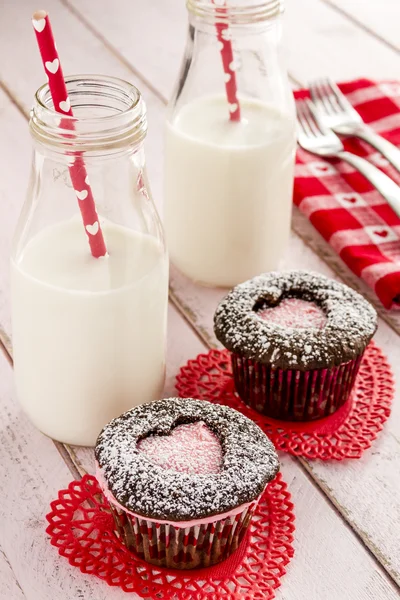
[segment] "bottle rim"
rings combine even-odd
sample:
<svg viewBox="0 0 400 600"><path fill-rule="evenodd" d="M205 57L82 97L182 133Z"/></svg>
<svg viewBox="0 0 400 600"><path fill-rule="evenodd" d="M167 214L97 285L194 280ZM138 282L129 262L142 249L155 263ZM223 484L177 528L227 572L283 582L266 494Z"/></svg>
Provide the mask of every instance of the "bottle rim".
<svg viewBox="0 0 400 600"><path fill-rule="evenodd" d="M225 23L231 25L242 25L269 20L281 14L284 10L284 0L255 0L253 5L238 4L230 5L228 0L187 0L186 4L189 12L193 15L208 23Z"/></svg>
<svg viewBox="0 0 400 600"><path fill-rule="evenodd" d="M140 145L147 133L146 107L139 90L129 82L113 77L88 74L90 75L73 75L65 77L67 90L74 116L65 115L55 110L48 82L37 90L30 116L30 130L34 138L45 145L58 147L64 150L85 151L105 151Z"/></svg>

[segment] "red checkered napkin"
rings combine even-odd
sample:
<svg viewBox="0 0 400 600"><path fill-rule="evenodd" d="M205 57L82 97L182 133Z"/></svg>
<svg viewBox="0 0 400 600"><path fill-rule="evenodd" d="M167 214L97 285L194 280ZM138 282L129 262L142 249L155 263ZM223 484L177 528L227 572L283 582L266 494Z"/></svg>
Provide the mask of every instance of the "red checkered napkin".
<svg viewBox="0 0 400 600"><path fill-rule="evenodd" d="M386 308L400 308L400 218L395 214L386 201L363 176L346 163L338 160L325 160L298 148L295 176L294 202L352 271L371 287ZM364 120L378 133L396 145L400 147L400 82L376 82L360 79L338 85ZM367 158L400 184L400 175L375 149L363 142L351 138L344 141L346 150ZM296 98L308 96L308 91L302 90L295 93Z"/></svg>

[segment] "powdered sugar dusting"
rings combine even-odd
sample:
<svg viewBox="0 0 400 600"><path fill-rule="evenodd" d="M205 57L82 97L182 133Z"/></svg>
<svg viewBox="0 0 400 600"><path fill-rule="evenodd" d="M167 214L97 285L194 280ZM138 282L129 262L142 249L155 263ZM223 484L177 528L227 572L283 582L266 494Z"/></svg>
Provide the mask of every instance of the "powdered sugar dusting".
<svg viewBox="0 0 400 600"><path fill-rule="evenodd" d="M297 298L285 298L275 307L266 307L257 311L258 317L264 320L282 327L298 329L310 328L321 329L325 324L327 320L326 316L323 310L314 303Z"/></svg>
<svg viewBox="0 0 400 600"><path fill-rule="evenodd" d="M95 455L105 481L113 496L120 504L136 514L161 520L186 521L212 516L227 512L255 499L261 494L268 482L274 478L280 466L275 449L266 435L255 423L240 413L228 407L200 400L172 398L136 407L110 422L102 431L96 444ZM181 425L202 422L218 438L222 453L220 472L207 474L178 472L165 469L151 461L136 447L141 440L153 435L166 436Z"/></svg>
<svg viewBox="0 0 400 600"><path fill-rule="evenodd" d="M222 301L218 307L214 318L215 332L217 337L226 348L247 358L268 364L273 368L305 370L315 368L325 368L353 360L363 352L374 334L377 324L376 311L365 299L347 286L318 274L304 271L266 273L235 287ZM314 302L326 316L326 324L321 328L309 327L301 328L285 327L270 320L262 320L255 310L268 305L273 307L290 298L297 298L307 302Z"/></svg>
<svg viewBox="0 0 400 600"><path fill-rule="evenodd" d="M169 436L159 436L155 435L142 439L137 445L139 451L144 453L150 461L165 469L183 473L200 474L219 473L221 469L222 457L222 449L217 437L204 423L200 422L180 425L173 430Z"/></svg>

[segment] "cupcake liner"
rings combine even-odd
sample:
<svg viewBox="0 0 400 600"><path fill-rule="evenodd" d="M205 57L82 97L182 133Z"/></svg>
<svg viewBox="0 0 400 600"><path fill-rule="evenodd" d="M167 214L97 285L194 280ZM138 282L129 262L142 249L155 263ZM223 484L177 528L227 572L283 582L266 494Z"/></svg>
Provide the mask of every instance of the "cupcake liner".
<svg viewBox="0 0 400 600"><path fill-rule="evenodd" d="M215 565L230 556L238 547L248 528L257 505L257 501L246 506L242 512L220 519L216 515L216 520L209 523L199 523L185 528L180 528L168 523L159 523L125 512L117 507L111 505L117 535L127 548L132 551L140 558L153 565L177 569L191 569Z"/></svg>
<svg viewBox="0 0 400 600"><path fill-rule="evenodd" d="M236 390L240 398L249 406L259 412L275 419L294 421L306 421L318 419L331 415L347 401L353 386L363 357L363 353L355 359L338 366L324 369L312 369L307 371L275 369L268 365L245 358L235 353L231 353L231 358L234 381Z"/></svg>

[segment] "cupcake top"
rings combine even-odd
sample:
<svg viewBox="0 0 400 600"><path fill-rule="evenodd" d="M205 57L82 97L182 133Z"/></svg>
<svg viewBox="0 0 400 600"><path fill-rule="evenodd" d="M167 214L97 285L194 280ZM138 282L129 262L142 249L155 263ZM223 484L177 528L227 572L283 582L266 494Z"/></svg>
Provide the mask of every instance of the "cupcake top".
<svg viewBox="0 0 400 600"><path fill-rule="evenodd" d="M250 359L269 364L273 368L306 370L339 365L354 359L364 351L376 330L377 324L377 314L373 307L360 295L345 285L316 273L301 271L272 272L261 275L235 287L220 303L214 317L215 333L220 342L231 351Z"/></svg>
<svg viewBox="0 0 400 600"><path fill-rule="evenodd" d="M209 517L227 512L256 499L279 470L279 462L273 445L260 428L251 420L229 407L193 399L171 398L136 407L110 422L100 433L94 452L103 478L113 496L120 505L135 514L154 519L173 521L187 521Z"/></svg>

